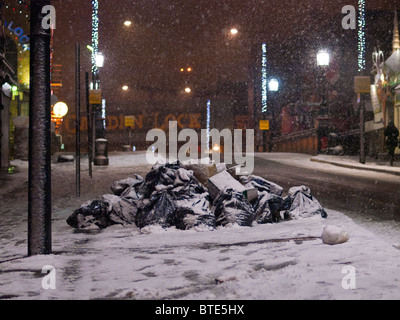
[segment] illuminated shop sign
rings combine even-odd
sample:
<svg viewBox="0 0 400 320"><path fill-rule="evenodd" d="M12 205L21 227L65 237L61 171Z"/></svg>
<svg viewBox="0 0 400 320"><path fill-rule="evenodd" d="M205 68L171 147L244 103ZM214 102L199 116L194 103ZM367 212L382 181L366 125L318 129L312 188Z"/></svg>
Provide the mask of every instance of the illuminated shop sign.
<svg viewBox="0 0 400 320"><path fill-rule="evenodd" d="M25 46L29 44L30 39L28 35L25 33L23 28L18 26L15 26L14 28L14 22L12 21L7 23L7 21L5 21L4 26L17 37L20 44Z"/></svg>

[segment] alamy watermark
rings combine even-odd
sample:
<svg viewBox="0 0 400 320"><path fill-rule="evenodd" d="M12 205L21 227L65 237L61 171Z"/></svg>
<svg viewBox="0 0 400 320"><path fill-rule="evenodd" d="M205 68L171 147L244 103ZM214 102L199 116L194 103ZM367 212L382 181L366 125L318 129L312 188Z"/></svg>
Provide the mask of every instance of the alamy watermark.
<svg viewBox="0 0 400 320"><path fill-rule="evenodd" d="M221 138L224 138L223 151L224 159L222 161L228 165L233 164L237 165L236 174L240 175L252 173L254 168L254 129L245 129L245 152L243 155L243 130L239 129L234 129L232 134L232 130L228 129L224 129L220 131L216 128L209 131L206 129L201 129L201 142L199 146L198 132L193 129L182 129L178 135L177 125L177 121L169 121L168 142L166 133L160 129L151 129L146 136L146 141L150 141L154 142L147 150L146 155L147 163L152 164L165 161L168 156L168 162L173 162L177 161L184 162L194 160L201 162L209 159L209 155L212 154L212 159L216 164L220 163L221 157ZM178 151L178 142L187 142L181 146ZM217 145L220 146L215 149L210 147L210 141L212 146Z"/></svg>
<svg viewBox="0 0 400 320"><path fill-rule="evenodd" d="M42 22L42 28L46 30L51 29L56 29L56 11L54 6L50 5L45 5L47 6L43 6L42 10L42 14L47 14L43 17Z"/></svg>
<svg viewBox="0 0 400 320"><path fill-rule="evenodd" d="M50 289L55 290L56 288L56 271L54 267L54 266L49 265L45 265L42 269L42 273L45 274L46 274L43 278L41 283L42 287L44 290L48 290Z"/></svg>
<svg viewBox="0 0 400 320"><path fill-rule="evenodd" d="M356 29L356 10L354 6L350 5L347 5L342 8L342 14L346 14L342 19L342 28L345 29Z"/></svg>
<svg viewBox="0 0 400 320"><path fill-rule="evenodd" d="M343 289L347 290L352 289L356 289L356 271L355 267L350 265L345 265L347 266L343 266L341 273L343 274L347 274L343 277L341 284Z"/></svg>

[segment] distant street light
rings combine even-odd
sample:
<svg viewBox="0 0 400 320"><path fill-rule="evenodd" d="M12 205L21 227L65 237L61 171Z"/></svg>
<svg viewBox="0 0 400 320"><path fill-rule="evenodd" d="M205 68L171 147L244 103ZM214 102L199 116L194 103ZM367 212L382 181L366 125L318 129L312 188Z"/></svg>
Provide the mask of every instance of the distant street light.
<svg viewBox="0 0 400 320"><path fill-rule="evenodd" d="M268 86L268 90L274 92L278 91L279 89L279 81L275 78L271 78L269 81Z"/></svg>
<svg viewBox="0 0 400 320"><path fill-rule="evenodd" d="M127 91L129 87L126 85L125 84L122 88L122 90Z"/></svg>
<svg viewBox="0 0 400 320"><path fill-rule="evenodd" d="M128 20L124 22L124 26L126 27L130 27L132 23L132 22Z"/></svg>
<svg viewBox="0 0 400 320"><path fill-rule="evenodd" d="M237 35L238 33L238 29L237 28L234 28L230 29L231 36L232 35Z"/></svg>
<svg viewBox="0 0 400 320"><path fill-rule="evenodd" d="M98 68L102 68L104 65L104 58L103 54L99 52L99 54L98 52L95 58L96 65Z"/></svg>
<svg viewBox="0 0 400 320"><path fill-rule="evenodd" d="M320 50L317 54L317 62L318 66L328 66L330 62L330 57L329 53L325 50Z"/></svg>
<svg viewBox="0 0 400 320"><path fill-rule="evenodd" d="M64 117L67 114L68 110L68 106L63 102L57 102L53 107L53 112L55 117L60 118Z"/></svg>
<svg viewBox="0 0 400 320"><path fill-rule="evenodd" d="M186 93L190 93L191 91L192 90L188 87L186 87L185 90Z"/></svg>

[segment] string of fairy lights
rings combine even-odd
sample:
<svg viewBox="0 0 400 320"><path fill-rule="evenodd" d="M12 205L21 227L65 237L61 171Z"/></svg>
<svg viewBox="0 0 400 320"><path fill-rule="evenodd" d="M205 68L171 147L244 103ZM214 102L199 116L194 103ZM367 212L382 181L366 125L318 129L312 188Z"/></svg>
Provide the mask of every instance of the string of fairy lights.
<svg viewBox="0 0 400 320"><path fill-rule="evenodd" d="M211 136L210 131L211 113L211 100L207 100L207 116L206 121L207 139L207 148L209 151L210 147L210 140Z"/></svg>
<svg viewBox="0 0 400 320"><path fill-rule="evenodd" d="M92 72L93 74L97 74L98 70L96 63L96 57L98 53L99 37L99 18L98 14L99 8L99 4L98 0L92 0Z"/></svg>
<svg viewBox="0 0 400 320"><path fill-rule="evenodd" d="M365 0L358 0L358 24L357 22L358 27L357 31L358 41L358 72L362 72L365 68L366 61L365 58L365 50L366 52L365 45L366 47L365 38Z"/></svg>
<svg viewBox="0 0 400 320"><path fill-rule="evenodd" d="M261 65L261 78L262 76L261 83L261 102L262 110L261 108L262 113L268 112L267 111L267 47L266 43L262 43L262 55L261 60L262 58Z"/></svg>

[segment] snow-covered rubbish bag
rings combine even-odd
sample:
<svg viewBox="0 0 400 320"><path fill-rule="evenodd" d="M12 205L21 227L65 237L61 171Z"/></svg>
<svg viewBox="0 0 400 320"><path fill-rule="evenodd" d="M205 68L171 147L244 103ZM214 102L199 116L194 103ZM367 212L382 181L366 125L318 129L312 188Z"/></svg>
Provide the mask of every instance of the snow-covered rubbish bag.
<svg viewBox="0 0 400 320"><path fill-rule="evenodd" d="M82 205L79 209L75 210L71 216L67 219L67 223L74 228L81 229L95 227L102 229L114 224L118 224L127 225L135 223L135 217L138 209L136 200L138 199L138 194L134 190L134 186L130 186L123 191L120 196L110 194L106 194L102 196L101 200L92 200Z"/></svg>
<svg viewBox="0 0 400 320"><path fill-rule="evenodd" d="M114 182L111 187L114 194L107 194L102 196L101 200L94 200L81 206L67 219L67 223L74 228L87 228L96 227L101 229L114 224L120 224L124 225L133 224L141 228L148 225L157 224L166 227L175 226L180 229L188 229L194 227L200 227L215 228L215 218L210 209L210 198L207 190L194 176L192 171L182 168L179 163L154 165L152 169L144 179L139 175Z"/></svg>
<svg viewBox="0 0 400 320"><path fill-rule="evenodd" d="M97 227L101 229L105 228L112 224L108 214L108 210L107 206L103 201L99 200L94 200L89 203L85 205L83 205L78 209L73 212L73 214L68 217L67 222L69 226L79 229L84 228Z"/></svg>
<svg viewBox="0 0 400 320"><path fill-rule="evenodd" d="M114 182L111 187L110 187L114 195L120 196L124 192L128 189L134 188L134 189L137 194L138 189L138 185L139 186L143 183L143 179L144 178L139 175L135 174L134 177L131 177L124 179L119 180Z"/></svg>
<svg viewBox="0 0 400 320"><path fill-rule="evenodd" d="M136 225L140 228L149 225L158 224L164 227L175 226L180 229L188 229L197 226L215 227L215 218L210 209L209 195L206 188L194 177L193 171L182 168L177 164L155 165L146 177L142 190L145 197L141 201L140 209L136 217Z"/></svg>
<svg viewBox="0 0 400 320"><path fill-rule="evenodd" d="M250 175L246 176L240 176L239 178L241 182L247 189L254 188L258 190L258 198L251 202L255 211L255 219L257 223L275 223L280 221L284 219L281 215L281 211L288 209L288 205L286 199L282 198L283 188L277 184L267 180L259 176L254 175Z"/></svg>
<svg viewBox="0 0 400 320"><path fill-rule="evenodd" d="M172 225L171 220L176 210L176 207L173 201L173 195L168 192L168 190L161 190L151 195L150 199L143 202L145 205L140 208L139 212L136 217L135 221L137 226L141 228L147 225L154 224L158 224L164 227L169 227Z"/></svg>
<svg viewBox="0 0 400 320"><path fill-rule="evenodd" d="M267 223L275 223L280 221L288 217L282 217L280 213L284 210L288 209L287 202L285 199L275 194L264 191L259 193L258 199L254 202L253 206L255 210L256 216L255 220L260 224Z"/></svg>
<svg viewBox="0 0 400 320"><path fill-rule="evenodd" d="M214 200L213 205L213 211L216 218L216 224L219 225L225 226L228 224L237 224L241 226L251 226L255 218L255 212L253 207L242 192L235 191L229 188L224 188Z"/></svg>
<svg viewBox="0 0 400 320"><path fill-rule="evenodd" d="M137 201L141 198L139 190L144 181L140 175L134 175L134 177L115 181L110 188L114 194L106 194L102 196L101 200L93 200L85 203L68 217L67 222L70 226L78 229L97 228L95 227L102 229L114 224L118 224L127 225L135 223L135 217L138 210Z"/></svg>
<svg viewBox="0 0 400 320"><path fill-rule="evenodd" d="M286 213L291 219L294 219L310 217L314 215L320 214L322 218L327 218L327 213L315 197L313 197L309 188L305 186L290 187L287 198L290 202L290 207Z"/></svg>
<svg viewBox="0 0 400 320"><path fill-rule="evenodd" d="M266 180L261 177L254 175L249 175L247 176L240 176L240 180L243 185L248 189L255 188L260 192L266 192L274 194L278 196L282 196L283 188L275 183Z"/></svg>

